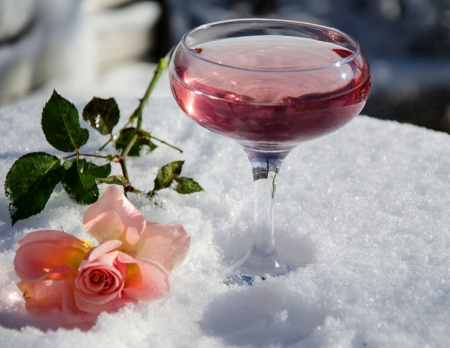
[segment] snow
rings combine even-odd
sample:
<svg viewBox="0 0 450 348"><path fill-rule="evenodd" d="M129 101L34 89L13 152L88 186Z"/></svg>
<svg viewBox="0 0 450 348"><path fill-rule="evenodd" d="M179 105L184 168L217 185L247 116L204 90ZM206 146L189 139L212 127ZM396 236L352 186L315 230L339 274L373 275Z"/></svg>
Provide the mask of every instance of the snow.
<svg viewBox="0 0 450 348"><path fill-rule="evenodd" d="M192 177L204 187L206 192L183 196L167 189L158 195L163 208L156 207L143 196L132 196L131 200L151 222L182 223L192 238L189 257L171 276L171 293L160 301L129 306L113 314L102 314L93 328L86 332L62 329L31 317L25 311L12 264L18 241L30 231L40 229L62 229L80 238L89 238L80 223L86 207L74 205L60 187L52 196L43 213L11 226L5 196L0 198L0 346L9 347L278 347L447 347L450 336L450 222L449 205L450 139L448 135L407 125L360 116L338 132L298 146L285 160L279 176L276 201L276 235L279 254L294 270L286 276L258 282L253 286L227 286L223 282L231 265L246 253L251 237L252 205L251 170L243 151L234 142L203 129L183 115L172 98L159 94L151 98L145 113L144 128L161 138L182 148L185 152L181 154L161 145L153 154L128 161L133 186L149 191L159 166L174 160L186 160L182 175ZM0 128L4 130L1 138L0 177L2 181L15 159L29 151L57 152L46 143L39 124L43 102L39 98L0 109ZM136 99L118 99L124 118L135 108ZM92 144L83 152L95 150L104 140L91 131ZM79 110L89 100L76 100Z"/></svg>

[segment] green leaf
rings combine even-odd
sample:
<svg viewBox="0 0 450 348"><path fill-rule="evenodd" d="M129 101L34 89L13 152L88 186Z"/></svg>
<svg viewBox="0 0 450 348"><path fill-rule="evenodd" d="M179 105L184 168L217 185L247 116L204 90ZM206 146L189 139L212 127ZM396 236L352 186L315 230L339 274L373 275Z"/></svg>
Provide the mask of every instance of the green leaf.
<svg viewBox="0 0 450 348"><path fill-rule="evenodd" d="M64 174L64 170L58 158L43 152L36 152L27 154L16 160L10 169L6 177L5 184L5 194L9 202L9 210L13 225L19 220L25 219L38 213L43 210L55 187L62 179Z"/></svg>
<svg viewBox="0 0 450 348"><path fill-rule="evenodd" d="M106 155L106 160L110 162L118 162L118 160L120 156L116 154L117 155Z"/></svg>
<svg viewBox="0 0 450 348"><path fill-rule="evenodd" d="M104 164L106 165L99 166L91 162L87 162L83 169L83 173L88 174L96 178L107 178L111 171L111 165L110 163Z"/></svg>
<svg viewBox="0 0 450 348"><path fill-rule="evenodd" d="M83 119L89 123L89 125L95 129L103 135L111 134L113 129L117 124L120 118L120 111L118 106L114 98L104 99L94 97L84 108L82 114Z"/></svg>
<svg viewBox="0 0 450 348"><path fill-rule="evenodd" d="M75 161L75 159L68 159L70 160L65 160L63 164L64 169L67 170L70 168L71 168L71 167Z"/></svg>
<svg viewBox="0 0 450 348"><path fill-rule="evenodd" d="M142 131L138 131L138 137L127 156L139 156L141 151L145 145L148 147L148 151L151 152L157 147L150 139L150 133ZM122 129L118 137L115 141L115 146L117 150L123 150L128 144L131 140L136 134L136 129L133 127Z"/></svg>
<svg viewBox="0 0 450 348"><path fill-rule="evenodd" d="M129 183L125 177L120 175L114 175L103 178L99 178L98 181L109 185L119 185L124 186L129 185Z"/></svg>
<svg viewBox="0 0 450 348"><path fill-rule="evenodd" d="M91 204L97 201L99 195L99 191L95 179L95 177L91 175L84 172L84 168L86 167L86 160L78 158L74 161L72 165L65 173L62 183L65 190L73 200L80 204Z"/></svg>
<svg viewBox="0 0 450 348"><path fill-rule="evenodd" d="M134 137L136 133L136 129L134 127L130 127L121 130L118 137L114 142L116 149L120 151L121 150L125 149L125 148L133 137ZM139 156L140 152L139 144L136 141L130 151L128 155L131 156Z"/></svg>
<svg viewBox="0 0 450 348"><path fill-rule="evenodd" d="M144 145L148 146L148 152L150 153L154 151L158 146L151 141L149 137L148 139L144 139L146 140Z"/></svg>
<svg viewBox="0 0 450 348"><path fill-rule="evenodd" d="M181 194L191 194L191 193L204 191L204 189L195 181L191 178L181 177L179 177L174 180L177 182L177 186L173 189L177 192Z"/></svg>
<svg viewBox="0 0 450 348"><path fill-rule="evenodd" d="M154 185L153 192L169 187L172 183L174 179L175 179L181 174L182 168L184 161L176 161L165 165L160 169L154 181Z"/></svg>
<svg viewBox="0 0 450 348"><path fill-rule="evenodd" d="M142 193L142 191L137 189L130 185L130 184L124 176L118 175L114 175L104 178L99 178L98 180L99 182L111 185L116 185L123 186L126 192L130 192L133 193L138 194Z"/></svg>
<svg viewBox="0 0 450 348"><path fill-rule="evenodd" d="M145 146L144 145L148 146L148 152L153 152L158 146L151 140L152 138L149 132L148 132L141 130L139 132L139 138L141 141L141 146Z"/></svg>
<svg viewBox="0 0 450 348"><path fill-rule="evenodd" d="M53 94L44 107L41 120L42 129L48 142L57 149L64 152L72 152L77 150L86 143L89 137L89 132L85 129L80 127L78 112L74 105L54 91Z"/></svg>

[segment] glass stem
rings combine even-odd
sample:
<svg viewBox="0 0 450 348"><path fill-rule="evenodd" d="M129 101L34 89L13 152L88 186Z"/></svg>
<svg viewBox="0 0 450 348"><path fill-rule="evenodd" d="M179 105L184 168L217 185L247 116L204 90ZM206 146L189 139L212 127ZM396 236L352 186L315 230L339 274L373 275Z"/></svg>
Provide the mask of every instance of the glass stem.
<svg viewBox="0 0 450 348"><path fill-rule="evenodd" d="M255 222L253 234L253 239L251 247L245 258L237 264L235 271L236 277L253 277L258 276L263 278L268 275L275 276L287 273L289 269L278 256L275 245L274 228L274 201L277 176L282 163L282 159L276 158L254 158L250 160L253 170L254 189L255 199Z"/></svg>

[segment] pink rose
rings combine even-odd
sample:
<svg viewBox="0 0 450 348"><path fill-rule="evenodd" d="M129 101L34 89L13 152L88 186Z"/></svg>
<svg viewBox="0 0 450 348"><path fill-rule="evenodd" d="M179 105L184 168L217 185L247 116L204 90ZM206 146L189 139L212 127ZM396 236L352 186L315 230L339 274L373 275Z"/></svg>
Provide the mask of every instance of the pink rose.
<svg viewBox="0 0 450 348"><path fill-rule="evenodd" d="M129 303L158 300L167 294L169 290L168 276L172 270L183 262L189 249L190 238L181 225L166 225L146 222L140 212L127 200L116 186L110 186L95 204L88 208L84 216L83 223L88 232L94 236L100 244L94 248L87 243L61 231L43 231L31 232L18 242L19 246L14 262L16 274L23 280L17 284L24 296L27 311L34 316L55 318L65 327L76 327L88 328L94 324L99 313L104 311L113 312Z"/></svg>
<svg viewBox="0 0 450 348"><path fill-rule="evenodd" d="M87 231L100 243L113 239L122 241L122 244L118 249L135 258L142 259L151 260L163 266L166 270L169 273L183 262L187 255L190 243L190 238L184 229L181 225L172 225L160 224L146 221L140 211L131 204L116 186L110 186L97 202L88 208L83 218L83 224Z"/></svg>

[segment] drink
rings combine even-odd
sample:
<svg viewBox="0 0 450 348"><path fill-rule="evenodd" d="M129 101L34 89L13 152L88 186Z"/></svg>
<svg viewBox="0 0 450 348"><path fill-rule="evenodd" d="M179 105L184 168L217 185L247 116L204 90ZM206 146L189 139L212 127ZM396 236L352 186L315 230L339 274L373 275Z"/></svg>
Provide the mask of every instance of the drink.
<svg viewBox="0 0 450 348"><path fill-rule="evenodd" d="M252 284L254 279L285 274L291 270L277 254L274 236L274 200L277 177L282 163L291 150L301 142L325 135L343 126L359 113L367 99L370 88L370 75L369 66L356 41L338 30L320 25L290 21L266 19L236 19L206 24L189 31L174 51L170 65L171 88L177 102L187 115L205 128L235 140L245 150L252 168L255 197L255 220L252 243L246 256L233 267L233 274L227 282L242 284Z"/></svg>
<svg viewBox="0 0 450 348"><path fill-rule="evenodd" d="M182 109L193 119L207 129L234 139L245 148L265 152L288 150L294 147L299 143L331 132L343 126L362 110L370 89L370 81L367 62L360 56L344 65L354 52L335 44L311 39L277 35L265 35L224 39L201 44L192 48L190 52L177 52L175 72L171 77L172 91ZM192 60L192 53L202 59Z"/></svg>

